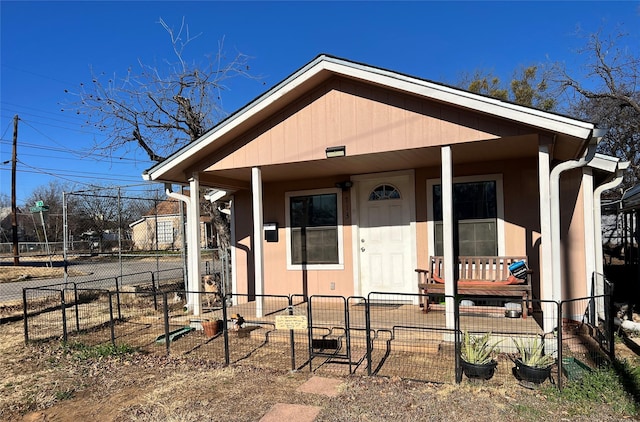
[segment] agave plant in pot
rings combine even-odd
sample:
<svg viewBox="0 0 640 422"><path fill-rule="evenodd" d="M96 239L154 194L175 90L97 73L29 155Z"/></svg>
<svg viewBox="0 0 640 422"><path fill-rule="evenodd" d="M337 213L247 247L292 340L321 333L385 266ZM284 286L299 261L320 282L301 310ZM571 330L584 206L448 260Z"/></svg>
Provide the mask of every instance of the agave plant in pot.
<svg viewBox="0 0 640 422"><path fill-rule="evenodd" d="M471 379L479 379L488 380L493 376L498 362L493 358L497 348L497 343L491 343L491 333L486 333L480 336L475 336L463 331L460 353L462 370L465 375Z"/></svg>
<svg viewBox="0 0 640 422"><path fill-rule="evenodd" d="M516 373L521 380L535 384L540 384L550 377L552 365L556 362L553 356L544 354L544 341L540 341L536 338L532 340L526 340L513 338L513 341L518 351L519 357L514 360Z"/></svg>

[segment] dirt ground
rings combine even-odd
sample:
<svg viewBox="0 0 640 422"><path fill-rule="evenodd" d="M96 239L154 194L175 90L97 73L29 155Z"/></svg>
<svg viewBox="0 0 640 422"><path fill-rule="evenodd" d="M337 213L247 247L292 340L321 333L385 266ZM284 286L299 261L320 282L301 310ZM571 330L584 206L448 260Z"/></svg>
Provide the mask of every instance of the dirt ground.
<svg viewBox="0 0 640 422"><path fill-rule="evenodd" d="M15 320L0 324L0 421L65 422L87 420L122 422L127 421L259 421L274 405L281 403L317 406L322 409L315 421L450 421L453 417L458 421L500 420L505 421L616 421L635 418L618 402L605 402L596 398L591 402L574 404L571 399L559 400L550 385L532 390L511 383L502 385L469 382L466 378L460 385L417 382L396 378L353 376L342 377L338 396L330 397L296 391L315 374L305 369L296 372L281 370L258 369L245 365L225 366L219 363L138 353L102 357L64 348L59 341L24 345L22 321ZM619 342L616 346L618 356L627 359L635 365L640 364L640 358ZM20 313L21 307L3 304L0 308L0 317Z"/></svg>
<svg viewBox="0 0 640 422"><path fill-rule="evenodd" d="M85 420L120 421L257 421L277 403L309 405L322 408L316 421L387 421L450 420L452 416L461 421L500 420L570 420L617 421L631 417L619 409L615 403L595 403L591 409L583 404L577 408L554 399L547 389L530 390L521 387L475 384L465 380L461 385L440 385L390 378L355 376L341 378L338 397L329 397L300 392L296 389L314 375L307 370L294 372L259 369L236 365L228 367L215 363L135 353L121 356L93 357L78 351L65 351L59 342L25 345L22 336L22 321L3 323L0 330L0 421L72 421ZM634 354L621 346L618 352L634 359Z"/></svg>

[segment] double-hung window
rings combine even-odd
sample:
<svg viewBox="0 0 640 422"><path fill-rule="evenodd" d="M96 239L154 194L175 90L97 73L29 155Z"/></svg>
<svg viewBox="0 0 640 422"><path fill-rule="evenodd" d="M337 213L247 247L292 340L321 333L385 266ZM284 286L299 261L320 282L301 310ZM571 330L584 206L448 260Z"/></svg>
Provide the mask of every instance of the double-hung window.
<svg viewBox="0 0 640 422"><path fill-rule="evenodd" d="M501 248L502 212L502 187L501 178L495 177L488 180L476 180L453 182L453 210L454 224L457 224L458 252L460 256L498 256ZM435 255L443 255L443 225L441 185L437 183L430 183L430 190L429 195L432 205L433 227L433 249Z"/></svg>
<svg viewBox="0 0 640 422"><path fill-rule="evenodd" d="M324 189L315 191L291 192L286 194L287 210L287 248L289 268L331 268L342 264L342 243L340 191L336 189Z"/></svg>

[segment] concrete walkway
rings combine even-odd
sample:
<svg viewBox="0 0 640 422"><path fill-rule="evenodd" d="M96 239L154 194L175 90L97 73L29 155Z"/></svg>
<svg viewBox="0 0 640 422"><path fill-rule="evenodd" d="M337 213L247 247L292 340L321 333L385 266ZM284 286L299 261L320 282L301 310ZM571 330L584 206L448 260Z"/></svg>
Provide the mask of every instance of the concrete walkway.
<svg viewBox="0 0 640 422"><path fill-rule="evenodd" d="M260 420L260 422L280 422L284 421L309 422L313 422L323 408L316 406L312 406L281 403L276 403ZM339 387L342 383L342 380L314 376L299 387L296 391L312 394L317 394L329 397L336 397L339 393Z"/></svg>

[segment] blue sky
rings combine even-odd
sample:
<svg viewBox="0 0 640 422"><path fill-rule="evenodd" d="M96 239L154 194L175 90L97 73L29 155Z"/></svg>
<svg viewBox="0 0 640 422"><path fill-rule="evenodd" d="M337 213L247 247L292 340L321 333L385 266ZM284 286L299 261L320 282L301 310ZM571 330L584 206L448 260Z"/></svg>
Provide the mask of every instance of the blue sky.
<svg viewBox="0 0 640 422"><path fill-rule="evenodd" d="M119 151L110 159L87 153L88 149L104 137L101 133L82 125L83 118L61 110L61 104L71 99L63 90L75 90L80 83L90 81L90 67L99 72L122 75L139 60L149 64L171 57L169 38L158 22L160 17L177 29L184 17L192 34L201 34L188 48L187 57L198 60L208 53L216 53L223 37L226 52L231 55L238 51L250 56L251 74L262 77L260 81L238 79L232 82L223 97L225 111L233 112L320 54L324 53L436 81L454 84L466 73L479 69L491 71L507 80L518 67L548 61L564 61L579 74L583 57L576 51L585 44L584 35L600 30L612 34L621 29L637 47L640 40L640 2L488 2L480 1L422 2L336 1L314 2L120 1L100 1L42 2L1 0L0 8L0 193L10 195L11 165L2 163L11 159L11 145L14 115L19 115L18 147L17 202L23 204L34 188L54 180L71 183L74 190L87 189L89 184L142 184L141 172L152 165L142 153Z"/></svg>

